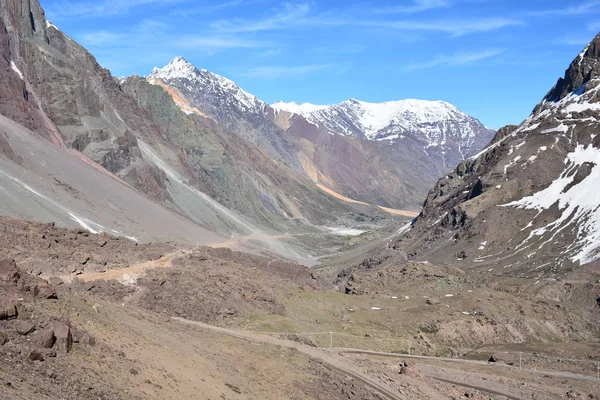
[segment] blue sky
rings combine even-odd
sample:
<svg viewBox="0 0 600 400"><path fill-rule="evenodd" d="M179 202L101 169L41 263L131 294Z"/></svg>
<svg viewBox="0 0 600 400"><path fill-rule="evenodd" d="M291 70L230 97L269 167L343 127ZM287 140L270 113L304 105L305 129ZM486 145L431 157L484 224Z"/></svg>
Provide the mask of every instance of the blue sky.
<svg viewBox="0 0 600 400"><path fill-rule="evenodd" d="M411 98L449 101L494 129L524 119L581 50L600 31L600 0L330 0L326 1L236 0L40 0L49 20L95 55L102 66L111 70L115 76L147 75L154 66L162 66L180 54L198 67L207 69L232 79L247 91L270 103L278 100L330 104L353 98L374 102Z"/></svg>

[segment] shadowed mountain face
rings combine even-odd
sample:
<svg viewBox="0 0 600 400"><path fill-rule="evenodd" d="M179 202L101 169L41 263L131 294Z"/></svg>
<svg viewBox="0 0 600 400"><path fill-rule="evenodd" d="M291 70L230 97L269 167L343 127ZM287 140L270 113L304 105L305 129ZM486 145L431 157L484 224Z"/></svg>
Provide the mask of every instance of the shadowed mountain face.
<svg viewBox="0 0 600 400"><path fill-rule="evenodd" d="M452 173L441 179L429 193L421 214L412 228L408 230L396 247L405 249L410 257L446 263L469 263L494 273L506 273L545 277L559 277L579 265L592 262L600 257L600 199L598 189L600 185L600 34L572 62L565 74L521 125L505 127L498 132L491 145L475 156L462 162Z"/></svg>
<svg viewBox="0 0 600 400"><path fill-rule="evenodd" d="M242 89L232 81L203 69L198 69L179 56L164 67L154 69L148 79L152 83L165 87L186 112L205 115L242 137L260 146L267 154L282 160L317 183L356 200L389 207L416 209L420 204L427 187L465 156L480 150L493 137L493 131L486 128L478 121L446 103L411 100L378 104L370 104L353 100L329 107L276 103L272 107Z"/></svg>
<svg viewBox="0 0 600 400"><path fill-rule="evenodd" d="M208 118L183 112L165 90L135 76L122 83L97 64L93 56L47 21L37 1L11 1L0 3L0 112L6 119L3 123L6 127L0 134L0 158L2 162L1 196L12 199L3 203L2 212L12 216L58 222L63 225L134 236L141 240L172 240L190 243L214 243L224 239L222 235L262 235L266 233L320 230L317 226L334 223L338 216L354 210L366 211L369 207L345 203L318 189L310 179L291 168L286 160L275 157L249 140L234 135ZM297 256L275 241L268 241L263 245L283 256ZM35 151L24 145L28 140L35 144ZM33 204L28 199L33 193L38 199ZM41 174L43 179L31 179ZM175 219L168 223L168 215ZM132 229L121 229L130 224Z"/></svg>

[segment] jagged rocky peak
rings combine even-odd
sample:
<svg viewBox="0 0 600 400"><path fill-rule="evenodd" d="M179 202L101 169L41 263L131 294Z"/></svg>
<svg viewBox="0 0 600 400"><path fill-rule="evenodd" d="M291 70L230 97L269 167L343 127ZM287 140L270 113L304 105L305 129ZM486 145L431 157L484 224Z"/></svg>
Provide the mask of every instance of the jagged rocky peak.
<svg viewBox="0 0 600 400"><path fill-rule="evenodd" d="M573 61L565 73L564 78L560 78L554 88L546 95L545 100L555 102L560 100L571 93L581 89L586 90L581 87L600 75L600 32L592 41Z"/></svg>
<svg viewBox="0 0 600 400"><path fill-rule="evenodd" d="M577 55L564 75L536 107L531 115L517 127L512 126L501 129L487 148L459 165L454 171L439 181L429 194L420 216L414 225L410 235L418 238L407 246L413 256L450 263L471 261L474 265L534 276L555 278L580 265L600 259L600 199L598 192L600 179L600 34Z"/></svg>
<svg viewBox="0 0 600 400"><path fill-rule="evenodd" d="M193 80L198 74L200 72L197 68L182 57L178 56L171 60L167 65L162 68L154 68L150 74L150 78L163 79L175 79L179 78Z"/></svg>
<svg viewBox="0 0 600 400"><path fill-rule="evenodd" d="M152 82L153 78L162 81L180 90L194 106L199 106L213 116L221 112L212 108L218 108L220 104L235 107L243 112L257 113L263 111L265 104L254 96L242 89L232 81L222 76L204 69L199 69L179 55L162 68L154 68L148 78Z"/></svg>

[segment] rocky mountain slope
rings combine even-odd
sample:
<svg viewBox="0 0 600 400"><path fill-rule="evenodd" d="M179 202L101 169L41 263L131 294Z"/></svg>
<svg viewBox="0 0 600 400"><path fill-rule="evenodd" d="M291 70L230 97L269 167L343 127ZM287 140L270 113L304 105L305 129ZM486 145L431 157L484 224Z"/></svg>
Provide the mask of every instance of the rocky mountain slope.
<svg viewBox="0 0 600 400"><path fill-rule="evenodd" d="M0 137L1 186L8 200L0 206L4 214L47 222L54 221L69 227L86 226L95 231L117 232L143 240L155 239L202 243L212 243L233 235L265 237L280 232L322 232L322 225L333 224L338 217L353 212L379 212L375 208L343 202L318 189L311 180L290 166L288 161L273 156L248 138L234 137L230 130L199 114L191 115L178 107L171 96L163 89L135 76L122 82L99 66L93 56L45 19L44 13L38 2L12 0L0 3L0 109L3 131ZM266 246L280 254L297 257L276 241L268 240ZM280 139L274 136L273 146L280 155L286 152L278 146Z"/></svg>
<svg viewBox="0 0 600 400"><path fill-rule="evenodd" d="M281 103L270 106L242 89L230 80L206 70L198 69L181 57L177 57L163 68L155 68L148 78L150 82L167 88L183 110L208 116L221 125L260 146L270 155L279 158L317 183L353 199L388 207L416 209L428 185L467 155L479 150L491 139L493 132L447 103L434 103L418 101L393 102L378 105L352 101L328 108L313 106L291 107Z"/></svg>
<svg viewBox="0 0 600 400"><path fill-rule="evenodd" d="M484 126L480 121L466 114L447 102L416 100L412 99L379 103L372 103L352 99L330 106L319 106L306 103L301 105L290 103L278 102L272 105L278 114L287 113L288 119L294 115L301 115L308 121L332 133L361 138L393 146L401 146L412 145L412 140L420 143L417 149L427 153L442 155L442 168L451 168L463 159L480 151L493 137L494 131Z"/></svg>
<svg viewBox="0 0 600 400"><path fill-rule="evenodd" d="M530 116L519 126L508 126L499 131L490 146L462 163L449 175L441 179L429 193L421 214L412 228L407 228L403 240L394 247L405 249L410 257L445 263L468 263L492 273L513 274L551 278L559 277L580 265L592 262L600 257L600 199L597 189L600 183L600 36L599 34L575 59L558 82L535 108Z"/></svg>

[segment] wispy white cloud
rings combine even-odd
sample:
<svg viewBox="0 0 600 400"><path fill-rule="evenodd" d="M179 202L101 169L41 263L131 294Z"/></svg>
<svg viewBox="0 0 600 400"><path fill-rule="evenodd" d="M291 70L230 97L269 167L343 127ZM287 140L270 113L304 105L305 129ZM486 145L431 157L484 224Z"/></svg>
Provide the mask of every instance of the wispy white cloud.
<svg viewBox="0 0 600 400"><path fill-rule="evenodd" d="M102 17L110 15L115 15L128 13L133 8L144 6L161 7L174 5L189 2L194 0L106 0L102 1L65 1L59 2L48 9L49 15L52 19L59 19L73 17Z"/></svg>
<svg viewBox="0 0 600 400"><path fill-rule="evenodd" d="M562 45L573 46L582 46L580 47L586 46L590 42L592 38L591 37L575 36L568 36L556 40L554 43Z"/></svg>
<svg viewBox="0 0 600 400"><path fill-rule="evenodd" d="M117 52L130 50L135 53L151 51L155 52L161 48L168 49L187 49L217 51L217 50L267 48L277 45L266 41L251 40L228 35L204 34L190 34L182 35L173 27L163 22L152 20L144 20L127 31L113 31L103 30L84 32L74 37L83 45L106 52L112 49Z"/></svg>
<svg viewBox="0 0 600 400"><path fill-rule="evenodd" d="M432 68L441 65L451 65L453 66L470 65L476 62L491 58L505 52L505 49L493 49L479 52L460 53L449 55L439 55L432 60L420 63L411 64L404 68L406 72L409 71Z"/></svg>
<svg viewBox="0 0 600 400"><path fill-rule="evenodd" d="M229 8L233 8L239 6L246 6L254 4L262 3L266 0L232 0L228 1L222 1L215 3L208 3L197 6L190 7L190 6L185 7L176 9L169 14L175 16L195 16L200 14L204 15L213 13L224 10Z"/></svg>
<svg viewBox="0 0 600 400"><path fill-rule="evenodd" d="M336 45L320 46L316 47L311 50L317 53L340 54L357 54L362 53L368 50L368 46L364 44L346 44L342 45L334 46Z"/></svg>
<svg viewBox="0 0 600 400"><path fill-rule="evenodd" d="M402 19L398 20L390 19L371 19L332 13L312 13L310 4L306 3L292 4L286 3L282 9L271 16L255 19L243 19L219 20L210 25L212 29L228 33L253 33L269 31L315 28L355 27L360 28L381 28L391 30L416 31L443 32L456 36L482 32L487 32L511 26L522 25L522 21L512 18L497 17L464 19L408 20Z"/></svg>
<svg viewBox="0 0 600 400"><path fill-rule="evenodd" d="M206 36L188 36L180 38L176 36L169 42L173 45L185 48L193 48L197 49L199 48L214 49L253 48L260 48L269 46L266 42L262 42L232 37Z"/></svg>
<svg viewBox="0 0 600 400"><path fill-rule="evenodd" d="M278 30L291 26L301 24L306 22L306 17L310 12L311 6L307 3L303 3L295 4L285 3L282 10L278 11L273 15L262 19L254 20L244 20L240 19L226 20L220 20L211 24L211 27L220 31L225 31L231 33L254 32Z"/></svg>
<svg viewBox="0 0 600 400"><path fill-rule="evenodd" d="M596 33L600 31L600 20L596 20L587 24L587 26L586 26L588 30Z"/></svg>
<svg viewBox="0 0 600 400"><path fill-rule="evenodd" d="M414 0L412 4L406 5L396 5L384 7L375 8L372 12L376 14L389 14L393 13L410 14L443 8L447 8L451 6L451 2L448 0Z"/></svg>
<svg viewBox="0 0 600 400"><path fill-rule="evenodd" d="M582 15L590 13L596 11L600 10L600 1L593 0L595 1L585 1L577 5L573 5L561 8L553 9L539 10L528 13L533 16L567 16Z"/></svg>
<svg viewBox="0 0 600 400"><path fill-rule="evenodd" d="M273 79L288 76L295 76L304 75L320 71L331 69L337 66L334 64L310 64L312 65L290 66L261 66L248 69L240 73L239 76L268 79Z"/></svg>
<svg viewBox="0 0 600 400"><path fill-rule="evenodd" d="M368 26L404 30L439 32L449 33L453 36L463 36L468 34L488 32L512 26L523 25L523 21L510 18L497 17L499 18L458 19L435 20L421 21L406 21L402 20L394 21L384 21L380 22L372 21L365 21L361 23Z"/></svg>

